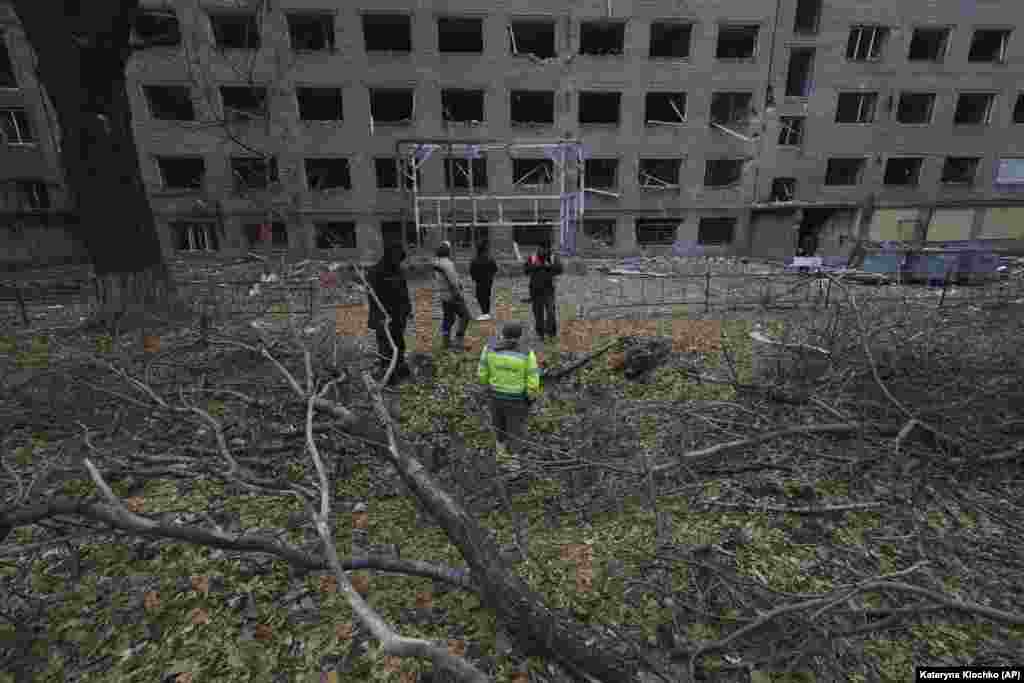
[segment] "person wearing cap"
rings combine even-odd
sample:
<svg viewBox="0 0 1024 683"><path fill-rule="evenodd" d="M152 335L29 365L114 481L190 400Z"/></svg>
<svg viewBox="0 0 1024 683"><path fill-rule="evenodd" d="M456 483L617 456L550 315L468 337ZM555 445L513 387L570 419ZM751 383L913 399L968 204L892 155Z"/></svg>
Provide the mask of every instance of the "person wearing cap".
<svg viewBox="0 0 1024 683"><path fill-rule="evenodd" d="M436 259L433 266L435 286L440 295L443 313L442 326L442 340L445 349L453 348L459 351L465 351L465 335L470 319L470 312L466 302L455 266L451 258L451 247L449 241L443 241L436 251ZM456 328L456 337L454 347L451 342L450 335L453 324Z"/></svg>
<svg viewBox="0 0 1024 683"><path fill-rule="evenodd" d="M539 395L541 390L540 372L536 356L532 350L523 353L519 346L523 331L522 325L512 322L504 325L500 340L492 346L486 345L481 354L478 369L479 382L490 388L492 421L496 434L496 454L498 463L505 469L515 472L520 469L516 456L521 452L523 435L530 406Z"/></svg>
<svg viewBox="0 0 1024 683"><path fill-rule="evenodd" d="M406 257L404 247L400 244L388 244L380 259L367 273L367 282L374 292L367 292L369 308L368 328L375 332L379 367L379 377L383 376L390 365L393 353L397 351L397 362L395 370L389 380L392 385L401 379L410 376L411 372L405 360L405 331L412 309L407 280L400 266ZM394 351L388 339L389 331L395 345Z"/></svg>

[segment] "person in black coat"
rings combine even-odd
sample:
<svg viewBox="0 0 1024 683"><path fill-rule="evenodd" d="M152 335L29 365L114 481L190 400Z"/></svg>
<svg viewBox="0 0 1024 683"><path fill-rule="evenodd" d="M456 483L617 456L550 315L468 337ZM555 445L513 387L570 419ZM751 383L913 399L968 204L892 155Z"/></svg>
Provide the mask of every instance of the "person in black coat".
<svg viewBox="0 0 1024 683"><path fill-rule="evenodd" d="M388 340L389 331L397 349L398 355L396 369L388 383L394 384L402 378L411 374L405 360L405 331L412 309L407 280L401 266L406 256L404 248L401 244L392 244L386 246L381 258L367 273L367 282L376 294L384 310L383 312L371 293L367 292L369 307L368 328L375 331L381 377L390 365L393 351ZM385 325L385 310L390 319L390 325Z"/></svg>
<svg viewBox="0 0 1024 683"><path fill-rule="evenodd" d="M493 283L498 270L497 263L490 254L487 243L481 243L478 247L477 254L470 266L470 274L476 285L475 293L482 313L480 320L491 320L490 309Z"/></svg>
<svg viewBox="0 0 1024 683"><path fill-rule="evenodd" d="M563 273L563 268L557 257L553 257L550 247L546 245L538 253L537 258L529 260L524 266L524 271L529 277L529 293L535 319L536 333L542 340L547 336L554 337L557 333L555 278Z"/></svg>

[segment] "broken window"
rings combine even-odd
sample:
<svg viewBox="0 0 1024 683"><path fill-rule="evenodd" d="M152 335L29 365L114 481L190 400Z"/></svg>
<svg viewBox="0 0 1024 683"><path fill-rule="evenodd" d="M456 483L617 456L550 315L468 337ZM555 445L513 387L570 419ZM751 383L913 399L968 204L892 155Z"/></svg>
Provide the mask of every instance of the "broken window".
<svg viewBox="0 0 1024 683"><path fill-rule="evenodd" d="M540 124L549 125L554 123L555 101L554 91L528 91L520 90L511 92L510 97L511 124Z"/></svg>
<svg viewBox="0 0 1024 683"><path fill-rule="evenodd" d="M692 37L692 24L673 22L653 22L651 26L650 51L649 57L654 58L667 58L684 59L689 57Z"/></svg>
<svg viewBox="0 0 1024 683"><path fill-rule="evenodd" d="M15 181L16 192L19 200L19 205L31 210L42 210L51 208L51 200L49 190L45 182L40 180L23 179Z"/></svg>
<svg viewBox="0 0 1024 683"><path fill-rule="evenodd" d="M698 244L703 245L722 245L732 243L734 236L737 219L734 217L704 217L700 219L698 230Z"/></svg>
<svg viewBox="0 0 1024 683"><path fill-rule="evenodd" d="M908 61L923 61L938 62L942 61L946 54L950 35L950 28L916 28L913 33L908 54Z"/></svg>
<svg viewBox="0 0 1024 683"><path fill-rule="evenodd" d="M808 97L811 93L813 68L815 52L814 48L797 48L791 50L786 85L785 95L791 97Z"/></svg>
<svg viewBox="0 0 1024 683"><path fill-rule="evenodd" d="M751 59L755 58L759 31L759 25L721 25L719 30L716 54L716 59Z"/></svg>
<svg viewBox="0 0 1024 683"><path fill-rule="evenodd" d="M174 235L177 251L219 251L219 241L216 224L211 221L175 221L169 224Z"/></svg>
<svg viewBox="0 0 1024 683"><path fill-rule="evenodd" d="M325 13L290 13L286 15L291 45L294 51L329 51L335 48L334 14Z"/></svg>
<svg viewBox="0 0 1024 683"><path fill-rule="evenodd" d="M278 182L278 173L277 162L275 158L253 157L233 157L230 161L235 190L237 193L255 189L266 189L272 184Z"/></svg>
<svg viewBox="0 0 1024 683"><path fill-rule="evenodd" d="M926 124L931 122L936 95L932 93L901 93L897 109L896 119L898 123L907 124Z"/></svg>
<svg viewBox="0 0 1024 683"><path fill-rule="evenodd" d="M343 101L341 88L319 87L298 87L296 91L300 118L304 120L327 121L343 121Z"/></svg>
<svg viewBox="0 0 1024 683"><path fill-rule="evenodd" d="M1017 124L1024 123L1024 93L1019 93L1013 111L1013 123Z"/></svg>
<svg viewBox="0 0 1024 683"><path fill-rule="evenodd" d="M645 123L649 125L680 124L685 121L686 105L686 93L671 93L653 92L647 94L645 98Z"/></svg>
<svg viewBox="0 0 1024 683"><path fill-rule="evenodd" d="M0 111L0 127L5 143L9 145L32 144L36 141L35 136L26 111L22 109L5 109Z"/></svg>
<svg viewBox="0 0 1024 683"><path fill-rule="evenodd" d="M611 189L617 187L617 176L618 160L613 158L589 158L584 161L584 184L585 188L601 189Z"/></svg>
<svg viewBox="0 0 1024 683"><path fill-rule="evenodd" d="M821 0L798 0L795 14L794 33L805 35L812 35L818 32L822 8L822 4Z"/></svg>
<svg viewBox="0 0 1024 683"><path fill-rule="evenodd" d="M0 32L0 88L7 88L11 89L18 88L18 84L8 48L4 39L4 34Z"/></svg>
<svg viewBox="0 0 1024 683"><path fill-rule="evenodd" d="M157 160L162 180L163 188L168 189L180 189L195 190L202 189L205 173L205 161L200 157L162 157Z"/></svg>
<svg viewBox="0 0 1024 683"><path fill-rule="evenodd" d="M329 221L327 222L318 222L314 224L316 244L316 249L355 249L357 246L355 221Z"/></svg>
<svg viewBox="0 0 1024 683"><path fill-rule="evenodd" d="M994 99L994 95L985 93L964 93L959 95L954 115L954 125L980 125L990 123Z"/></svg>
<svg viewBox="0 0 1024 683"><path fill-rule="evenodd" d="M405 189L412 189L413 185L412 173L407 170L407 163L400 164L398 159L391 157L383 157L374 159L375 167L376 185L378 189L399 189L399 176L402 175L404 179L403 185ZM417 187L422 187L422 178L421 169L417 169L416 174Z"/></svg>
<svg viewBox="0 0 1024 683"><path fill-rule="evenodd" d="M640 245L670 245L675 242L678 226L680 221L672 219L646 218L637 218L635 222L635 228L636 242Z"/></svg>
<svg viewBox="0 0 1024 683"><path fill-rule="evenodd" d="M673 189L679 187L679 179L682 160L677 158L673 159L639 159L639 186L644 189Z"/></svg>
<svg viewBox="0 0 1024 683"><path fill-rule="evenodd" d="M220 48L255 50L260 48L261 42L259 22L256 15L248 13L210 13L210 20L216 45Z"/></svg>
<svg viewBox="0 0 1024 683"><path fill-rule="evenodd" d="M878 93L870 92L849 92L839 94L837 104L835 122L840 123L870 123L874 122L877 107Z"/></svg>
<svg viewBox="0 0 1024 683"><path fill-rule="evenodd" d="M159 10L141 11L136 15L132 29L132 46L141 48L163 46L176 46L180 44L181 40L180 24L174 10Z"/></svg>
<svg viewBox="0 0 1024 683"><path fill-rule="evenodd" d="M488 185L487 165L485 157L470 159L454 157L447 157L445 161L445 185L447 189L486 189Z"/></svg>
<svg viewBox="0 0 1024 683"><path fill-rule="evenodd" d="M548 59L556 56L555 23L551 21L517 20L510 23L508 28L511 55L521 55L531 54L540 59Z"/></svg>
<svg viewBox="0 0 1024 683"><path fill-rule="evenodd" d="M483 53L483 28L482 19L476 18L441 17L437 19L438 31L438 44L440 53Z"/></svg>
<svg viewBox="0 0 1024 683"><path fill-rule="evenodd" d="M553 226L549 224L544 224L540 225L520 225L514 226L513 233L513 238L515 242L522 246L546 246L551 244L553 232Z"/></svg>
<svg viewBox="0 0 1024 683"><path fill-rule="evenodd" d="M846 53L846 58L851 61L878 61L881 57L883 47L888 35L888 28L880 26L856 26L851 29L849 36Z"/></svg>
<svg viewBox="0 0 1024 683"><path fill-rule="evenodd" d="M180 121L190 121L195 119L195 113L189 86L144 86L144 92L149 108L151 117L157 120Z"/></svg>
<svg viewBox="0 0 1024 683"><path fill-rule="evenodd" d="M923 158L917 157L898 157L888 159L885 168L883 181L884 185L897 186L916 186L918 182L920 173L923 163Z"/></svg>
<svg viewBox="0 0 1024 683"><path fill-rule="evenodd" d="M288 247L288 235L286 225L282 222L275 221L271 223L271 246L276 247ZM250 223L243 226L249 248L257 248L263 245L260 239L263 224L259 223Z"/></svg>
<svg viewBox="0 0 1024 683"><path fill-rule="evenodd" d="M542 186L548 186L554 182L554 164L551 159L543 158L518 158L513 160L513 173L514 185L519 187Z"/></svg>
<svg viewBox="0 0 1024 683"><path fill-rule="evenodd" d="M607 219L584 219L583 224L583 235L592 241L602 243L605 247L610 247L614 246L615 240L615 228L616 224L615 220Z"/></svg>
<svg viewBox="0 0 1024 683"><path fill-rule="evenodd" d="M308 158L304 161L308 188L313 191L322 191L334 189L351 189L351 179L349 161L344 158Z"/></svg>
<svg viewBox="0 0 1024 683"><path fill-rule="evenodd" d="M770 200L774 202L784 202L793 201L795 197L796 183L796 178L774 178L772 182Z"/></svg>
<svg viewBox="0 0 1024 683"><path fill-rule="evenodd" d="M778 144L781 146L798 146L802 144L805 124L805 117L791 116L782 116L780 119L780 130Z"/></svg>
<svg viewBox="0 0 1024 683"><path fill-rule="evenodd" d="M371 104L371 117L374 123L397 124L409 124L413 118L414 95L412 89L373 89L370 94Z"/></svg>
<svg viewBox="0 0 1024 683"><path fill-rule="evenodd" d="M975 31L971 43L968 58L968 62L986 62L1003 63L1006 58L1006 51L1011 31L1004 29L980 29Z"/></svg>
<svg viewBox="0 0 1024 683"><path fill-rule="evenodd" d="M742 178L744 159L711 159L706 161L704 185L708 187L725 187L737 184Z"/></svg>
<svg viewBox="0 0 1024 683"><path fill-rule="evenodd" d="M622 55L624 48L625 22L591 21L582 21L580 27L580 54L587 55Z"/></svg>
<svg viewBox="0 0 1024 683"><path fill-rule="evenodd" d="M443 117L445 122L478 123L484 121L484 90L477 90L446 89L441 92L442 97Z"/></svg>
<svg viewBox="0 0 1024 683"><path fill-rule="evenodd" d="M747 125L752 113L752 93L728 92L725 93L714 93L712 97L710 116L711 122L721 125Z"/></svg>
<svg viewBox="0 0 1024 683"><path fill-rule="evenodd" d="M858 184L866 161L862 158L830 158L827 163L825 185L830 186L850 186Z"/></svg>
<svg viewBox="0 0 1024 683"><path fill-rule="evenodd" d="M220 89L226 121L248 121L266 118L268 113L267 106L267 89L261 87L239 86L222 86Z"/></svg>
<svg viewBox="0 0 1024 683"><path fill-rule="evenodd" d="M406 53L411 52L411 19L409 15L401 14L364 14L362 18L365 46L366 52L399 52Z"/></svg>
<svg viewBox="0 0 1024 683"><path fill-rule="evenodd" d="M941 178L941 183L956 184L973 184L980 161L980 157L947 157L944 161Z"/></svg>

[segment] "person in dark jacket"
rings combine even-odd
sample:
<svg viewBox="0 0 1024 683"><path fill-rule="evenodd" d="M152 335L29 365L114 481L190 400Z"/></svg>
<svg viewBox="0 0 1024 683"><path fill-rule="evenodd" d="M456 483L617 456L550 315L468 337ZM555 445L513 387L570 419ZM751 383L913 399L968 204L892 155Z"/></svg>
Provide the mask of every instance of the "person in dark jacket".
<svg viewBox="0 0 1024 683"><path fill-rule="evenodd" d="M543 340L547 336L554 337L557 333L555 278L563 273L563 267L557 257L553 257L549 246L545 245L539 252L536 258L531 258L524 266L524 271L529 277L529 293L534 315L537 335Z"/></svg>
<svg viewBox="0 0 1024 683"><path fill-rule="evenodd" d="M380 308L371 293L367 292L369 307L368 327L375 332L381 377L386 372L391 362L393 351L388 339L389 331L397 349L397 365L388 384L393 384L411 374L405 359L405 330L412 308L406 277L400 266L406 257L404 247L400 244L392 244L386 246L381 258L367 273L367 281L385 310ZM385 311L390 318L390 325L385 325Z"/></svg>
<svg viewBox="0 0 1024 683"><path fill-rule="evenodd" d="M487 243L481 243L478 248L477 254L470 266L470 274L476 285L475 293L482 313L479 320L491 320L490 309L493 283L498 270L497 263L490 254Z"/></svg>

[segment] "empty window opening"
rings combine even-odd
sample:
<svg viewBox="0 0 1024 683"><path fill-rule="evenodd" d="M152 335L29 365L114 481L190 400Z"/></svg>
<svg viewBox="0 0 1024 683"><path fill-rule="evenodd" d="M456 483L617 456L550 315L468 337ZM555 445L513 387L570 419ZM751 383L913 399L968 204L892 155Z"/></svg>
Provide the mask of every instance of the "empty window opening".
<svg viewBox="0 0 1024 683"><path fill-rule="evenodd" d="M972 93L959 94L954 115L954 125L978 125L990 123L994 99L994 94Z"/></svg>
<svg viewBox="0 0 1024 683"><path fill-rule="evenodd" d="M751 59L755 57L759 32L759 25L724 25L719 28L718 40L716 50L716 59Z"/></svg>
<svg viewBox="0 0 1024 683"><path fill-rule="evenodd" d="M209 15L216 45L220 48L254 50L259 49L261 44L259 23L256 15L247 13L214 13Z"/></svg>
<svg viewBox="0 0 1024 683"><path fill-rule="evenodd" d="M591 240L602 244L607 247L612 247L615 243L615 230L616 224L615 220L607 219L584 219L583 224L583 233L585 237Z"/></svg>
<svg viewBox="0 0 1024 683"><path fill-rule="evenodd" d="M267 89L259 87L239 86L222 86L220 90L224 108L225 118L229 121L246 121L266 118L268 111Z"/></svg>
<svg viewBox="0 0 1024 683"><path fill-rule="evenodd" d="M737 219L734 217L705 217L700 219L698 230L698 244L703 245L720 245L731 244L733 241Z"/></svg>
<svg viewBox="0 0 1024 683"><path fill-rule="evenodd" d="M413 177L406 163L399 163L398 159L391 157L383 157L374 159L375 169L376 185L378 189L398 189L400 176L404 179L403 186L406 189L413 189ZM417 187L422 188L422 176L421 169L416 169L416 181Z"/></svg>
<svg viewBox="0 0 1024 683"><path fill-rule="evenodd" d="M589 55L622 55L624 48L625 22L605 22L585 21L580 24L580 54Z"/></svg>
<svg viewBox="0 0 1024 683"><path fill-rule="evenodd" d="M362 18L365 48L366 52L396 52L407 53L412 51L411 30L411 19L409 15L399 14L364 14Z"/></svg>
<svg viewBox="0 0 1024 683"><path fill-rule="evenodd" d="M23 180L15 180L15 186L19 205L31 210L42 210L51 208L51 200L49 190L45 182L38 180Z"/></svg>
<svg viewBox="0 0 1024 683"><path fill-rule="evenodd" d="M850 186L857 185L860 181L861 176L865 163L864 158L833 158L828 160L825 181L825 185L832 186Z"/></svg>
<svg viewBox="0 0 1024 683"><path fill-rule="evenodd" d="M880 26L857 26L852 28L849 35L846 56L849 61L876 61L880 59L884 45L888 36L888 28Z"/></svg>
<svg viewBox="0 0 1024 683"><path fill-rule="evenodd" d="M1013 112L1013 123L1018 124L1024 123L1024 93L1021 93L1017 96Z"/></svg>
<svg viewBox="0 0 1024 683"><path fill-rule="evenodd" d="M438 28L438 39L439 51L443 53L483 53L483 23L481 18L468 18L440 17L437 22Z"/></svg>
<svg viewBox="0 0 1024 683"><path fill-rule="evenodd" d="M414 104L413 89L373 89L371 93L371 117L375 123L394 124L407 124L412 121Z"/></svg>
<svg viewBox="0 0 1024 683"><path fill-rule="evenodd" d="M548 59L556 56L555 23L550 21L512 21L508 28L511 55L524 55L531 54L540 59Z"/></svg>
<svg viewBox="0 0 1024 683"><path fill-rule="evenodd" d="M296 92L300 117L303 120L326 121L343 121L343 101L341 88L317 87L298 87Z"/></svg>
<svg viewBox="0 0 1024 683"><path fill-rule="evenodd" d="M584 125L589 124L598 124L603 125L618 124L620 119L620 108L621 94L606 92L581 92L579 98L579 123Z"/></svg>
<svg viewBox="0 0 1024 683"><path fill-rule="evenodd" d="M276 158L250 157L235 157L230 160L233 180L236 192L244 192L248 190L266 189L272 184L278 182L278 170Z"/></svg>
<svg viewBox="0 0 1024 683"><path fill-rule="evenodd" d="M944 161L941 178L941 183L954 184L964 184L968 185L974 182L980 161L980 157L947 157Z"/></svg>
<svg viewBox="0 0 1024 683"><path fill-rule="evenodd" d="M36 139L26 111L22 109L5 109L0 111L0 127L5 143L9 145L34 144Z"/></svg>
<svg viewBox="0 0 1024 683"><path fill-rule="evenodd" d="M553 91L512 91L510 97L510 116L512 124L533 124L550 125L554 123L555 95Z"/></svg>
<svg viewBox="0 0 1024 683"><path fill-rule="evenodd" d="M807 97L811 95L812 80L815 52L814 48L799 48L791 50L785 93L788 97Z"/></svg>
<svg viewBox="0 0 1024 683"><path fill-rule="evenodd" d="M772 182L770 200L774 202L786 202L795 200L796 188L796 178L775 178Z"/></svg>
<svg viewBox="0 0 1024 683"><path fill-rule="evenodd" d="M913 33L908 54L909 61L923 61L938 62L942 61L946 54L949 42L950 28L916 28Z"/></svg>
<svg viewBox="0 0 1024 683"><path fill-rule="evenodd" d="M742 126L748 124L752 114L752 93L726 92L713 94L710 113L711 122L722 125Z"/></svg>
<svg viewBox="0 0 1024 683"><path fill-rule="evenodd" d="M821 0L798 0L795 13L794 34L812 35L818 32L820 21L822 8L822 4Z"/></svg>
<svg viewBox="0 0 1024 683"><path fill-rule="evenodd" d="M640 245L670 245L675 242L678 226L680 221L672 219L644 218L638 218L635 222L635 228L636 242Z"/></svg>
<svg viewBox="0 0 1024 683"><path fill-rule="evenodd" d="M522 158L513 160L513 171L514 185L521 187L538 187L551 185L554 181L554 164L551 159Z"/></svg>
<svg viewBox="0 0 1024 683"><path fill-rule="evenodd" d="M169 224L174 235L177 250L190 252L199 251L219 251L219 238L216 224L208 221L176 221Z"/></svg>
<svg viewBox="0 0 1024 683"><path fill-rule="evenodd" d="M350 221L329 221L314 223L316 249L355 249L357 245L355 223Z"/></svg>
<svg viewBox="0 0 1024 683"><path fill-rule="evenodd" d="M442 97L443 117L446 122L477 123L484 121L484 90L477 90L446 89L442 91Z"/></svg>
<svg viewBox="0 0 1024 683"><path fill-rule="evenodd" d="M686 93L647 93L645 100L645 124L650 125L675 125L685 123L686 107Z"/></svg>
<svg viewBox="0 0 1024 683"><path fill-rule="evenodd" d="M744 159L713 159L706 162L704 185L708 187L726 187L738 184L742 178L743 169L744 163Z"/></svg>
<svg viewBox="0 0 1024 683"><path fill-rule="evenodd" d="M640 159L639 166L639 175L638 179L640 187L644 189L674 189L679 187L679 179L682 160L677 158L675 159Z"/></svg>
<svg viewBox="0 0 1024 683"><path fill-rule="evenodd" d="M7 46L3 39L3 34L0 32L0 88L6 88L13 89L19 87L16 76Z"/></svg>
<svg viewBox="0 0 1024 683"><path fill-rule="evenodd" d="M485 157L470 159L463 158L449 157L445 159L445 188L450 189L486 189L488 185L487 165Z"/></svg>
<svg viewBox="0 0 1024 683"><path fill-rule="evenodd" d="M613 158L591 158L584 161L584 185L586 188L603 189L611 189L617 187L617 180L618 160Z"/></svg>
<svg viewBox="0 0 1024 683"><path fill-rule="evenodd" d="M351 189L351 179L349 161L343 158L311 158L305 160L305 168L308 188L313 191L322 191L334 189Z"/></svg>
<svg viewBox="0 0 1024 683"><path fill-rule="evenodd" d="M291 13L286 16L292 49L298 51L329 51L335 49L334 15L327 13Z"/></svg>
<svg viewBox="0 0 1024 683"><path fill-rule="evenodd" d="M552 241L553 231L553 226L549 224L543 224L539 225L522 225L514 226L513 235L513 240L522 246L550 246Z"/></svg>
<svg viewBox="0 0 1024 683"><path fill-rule="evenodd" d="M870 123L874 121L877 107L878 93L869 92L857 92L853 93L839 93L835 121L839 123Z"/></svg>
<svg viewBox="0 0 1024 683"><path fill-rule="evenodd" d="M805 124L805 117L788 116L784 116L780 118L780 130L778 144L781 146L798 146L802 144Z"/></svg>
<svg viewBox="0 0 1024 683"><path fill-rule="evenodd" d="M132 39L133 47L178 46L181 41L180 25L176 14L171 10L154 10L152 11L142 11L137 14L132 27Z"/></svg>
<svg viewBox="0 0 1024 683"><path fill-rule="evenodd" d="M195 113L190 90L187 86L144 86L144 92L152 118L159 120L190 121L195 119Z"/></svg>
<svg viewBox="0 0 1024 683"><path fill-rule="evenodd" d="M897 123L910 124L926 124L931 122L934 109L935 93L902 93L899 100L896 117Z"/></svg>
<svg viewBox="0 0 1024 683"><path fill-rule="evenodd" d="M689 58L692 38L692 24L671 22L653 22L651 26L650 49L650 58L669 58L682 59Z"/></svg>
<svg viewBox="0 0 1024 683"><path fill-rule="evenodd" d="M1010 30L990 29L975 30L970 47L968 58L968 62L1004 62L1006 58L1006 52L1010 35Z"/></svg>
<svg viewBox="0 0 1024 683"><path fill-rule="evenodd" d="M917 157L900 157L898 158L890 158L886 164L883 181L884 185L897 186L917 186L920 173L923 163L923 158Z"/></svg>
<svg viewBox="0 0 1024 683"><path fill-rule="evenodd" d="M157 159L163 187L167 189L182 189L195 190L202 189L205 173L205 163L201 157L163 157Z"/></svg>
<svg viewBox="0 0 1024 683"><path fill-rule="evenodd" d="M271 222L271 246L276 247L288 247L288 235L286 225L282 222ZM260 239L263 224L259 223L244 224L244 230L249 248L257 248L263 245Z"/></svg>

